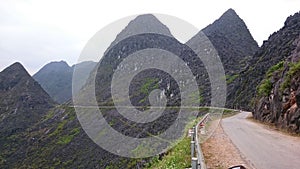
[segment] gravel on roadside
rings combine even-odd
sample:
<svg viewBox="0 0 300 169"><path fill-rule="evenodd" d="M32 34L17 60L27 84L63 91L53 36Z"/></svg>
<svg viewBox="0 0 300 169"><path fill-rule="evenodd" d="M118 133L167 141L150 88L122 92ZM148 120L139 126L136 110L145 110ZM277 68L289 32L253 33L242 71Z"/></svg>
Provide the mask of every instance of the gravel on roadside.
<svg viewBox="0 0 300 169"><path fill-rule="evenodd" d="M237 165L242 165L248 169L253 169L253 167L250 167L244 159L239 151L234 145L228 137L224 131L221 125L219 124L215 131L209 139L201 145L201 146L207 167L207 169L227 169L230 167Z"/></svg>

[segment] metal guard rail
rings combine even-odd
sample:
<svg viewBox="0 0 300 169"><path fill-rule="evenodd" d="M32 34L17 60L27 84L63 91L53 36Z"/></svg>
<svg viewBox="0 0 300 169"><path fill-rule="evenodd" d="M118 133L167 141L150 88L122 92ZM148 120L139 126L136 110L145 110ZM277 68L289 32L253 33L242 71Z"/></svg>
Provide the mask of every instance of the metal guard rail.
<svg viewBox="0 0 300 169"><path fill-rule="evenodd" d="M206 167L204 157L201 148L199 140L199 135L198 137L199 130L202 126L202 125L206 123L209 116L209 113L207 113L197 124L193 131L191 144L192 148L192 169L206 169ZM193 151L193 146L196 150L197 158L195 159ZM194 147L193 145L194 143ZM196 140L193 140L194 139Z"/></svg>

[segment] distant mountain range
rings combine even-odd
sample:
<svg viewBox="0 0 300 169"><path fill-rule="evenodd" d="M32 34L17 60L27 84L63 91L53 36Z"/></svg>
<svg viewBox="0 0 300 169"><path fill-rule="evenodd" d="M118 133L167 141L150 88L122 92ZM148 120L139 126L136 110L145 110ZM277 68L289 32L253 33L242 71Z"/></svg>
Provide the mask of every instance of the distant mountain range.
<svg viewBox="0 0 300 169"><path fill-rule="evenodd" d="M47 64L42 68L35 74L34 73L33 77L43 88L53 99L55 102L59 103L63 103L67 101L70 101L72 96L72 80L73 72L76 65L77 73L79 77L75 78L79 81L74 83L78 83L78 88L73 90L76 94L85 83L90 73L95 67L97 63L96 62L88 61L80 63L77 64L70 67L65 61L61 61L59 62L52 62L48 64Z"/></svg>
<svg viewBox="0 0 300 169"><path fill-rule="evenodd" d="M104 150L94 143L82 129L76 115L72 102L68 102L72 96L72 76L75 66L69 67L65 61L48 63L39 71L32 78L20 63L13 64L0 73L0 168L131 168L141 168L151 159L132 159L120 157ZM288 18L283 28L269 37L259 49L242 19L230 8L216 21L202 30L209 39L216 49L224 66L228 88L227 107L254 110L254 118L275 124L294 132L300 132L299 114L298 103L300 99L299 85L300 69L299 62L300 26L299 13ZM73 90L89 101L89 94L87 89L95 82L96 97L99 105L113 105L109 81L116 68L123 58L131 52L148 47L158 47L176 52L194 69L201 94L195 98L200 100L202 105L209 105L210 94L208 75L202 62L195 58L193 54L187 52L186 44L197 46L197 42L194 37L185 44L181 43L174 38L167 27L152 15L148 14L139 16L129 23L117 36L105 53L101 63L86 62L76 65L81 72L79 87ZM163 89L168 100L167 105L172 106L180 106L178 86L172 77L158 70L153 70L146 72L142 72L135 77L129 88L131 102L134 106L147 107L150 103L148 96L153 89ZM105 119L112 127L125 135L140 138L155 135L164 130L176 119L177 110L168 110L163 112L162 117L150 123L134 123L124 118L113 109L108 109L102 112ZM149 33L149 32L162 34L160 36L153 34L131 35L138 33ZM99 72L94 80L93 76L97 70ZM182 83L188 85L189 83L183 79ZM65 104L59 105L54 102Z"/></svg>

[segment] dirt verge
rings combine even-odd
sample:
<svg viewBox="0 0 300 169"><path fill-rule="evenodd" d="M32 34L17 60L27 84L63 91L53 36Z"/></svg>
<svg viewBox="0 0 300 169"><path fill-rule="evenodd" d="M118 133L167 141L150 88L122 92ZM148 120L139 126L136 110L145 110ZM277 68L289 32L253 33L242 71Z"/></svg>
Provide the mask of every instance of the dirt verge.
<svg viewBox="0 0 300 169"><path fill-rule="evenodd" d="M219 124L217 128L213 134L207 141L202 144L202 148L205 160L207 167L207 169L226 169L233 166L237 165L241 165L240 164L244 166L248 169L252 169L242 157L239 151L233 144L226 134L225 133L221 125Z"/></svg>

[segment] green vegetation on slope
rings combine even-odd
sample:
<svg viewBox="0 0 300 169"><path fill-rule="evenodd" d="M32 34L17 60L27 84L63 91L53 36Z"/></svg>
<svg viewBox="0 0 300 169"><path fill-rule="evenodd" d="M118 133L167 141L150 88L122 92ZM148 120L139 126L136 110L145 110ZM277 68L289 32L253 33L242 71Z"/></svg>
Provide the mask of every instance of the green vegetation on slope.
<svg viewBox="0 0 300 169"><path fill-rule="evenodd" d="M231 76L230 75L226 75L226 80L227 84L228 84L232 83L235 79L239 77L239 76L240 75L236 74Z"/></svg>
<svg viewBox="0 0 300 169"><path fill-rule="evenodd" d="M190 168L191 166L191 149L190 144L191 138L186 136L179 140L178 142L174 147L167 152L165 156L161 159L157 156L151 159L151 161L147 164L145 168L149 168L162 169L175 169ZM235 110L225 109L223 111L223 117L229 117L239 113L239 112ZM190 127L191 128L197 124L202 117L192 120L186 127L186 133ZM211 109L207 108L201 108L197 110L205 113L202 114L208 113L207 112ZM222 110L217 109L214 111L219 112Z"/></svg>
<svg viewBox="0 0 300 169"><path fill-rule="evenodd" d="M273 66L268 69L267 74L266 74L269 79L273 74L274 72L279 71L283 71L284 61L282 61Z"/></svg>
<svg viewBox="0 0 300 169"><path fill-rule="evenodd" d="M284 82L281 84L280 89L282 91L287 88L290 87L291 80L294 75L300 71L300 61L296 63L290 63L289 66L289 72L288 70L287 74L284 79Z"/></svg>
<svg viewBox="0 0 300 169"><path fill-rule="evenodd" d="M284 68L284 62L282 61L273 66L269 68L265 76L266 77L260 84L257 88L258 94L260 96L267 96L271 93L272 87L273 84L272 84L271 80L270 80L274 73L277 72L282 72Z"/></svg>
<svg viewBox="0 0 300 169"><path fill-rule="evenodd" d="M148 95L150 91L155 90L153 89L158 89L159 85L158 83L158 79L156 78L147 78L145 83L142 85L140 91L141 89L141 93Z"/></svg>
<svg viewBox="0 0 300 169"><path fill-rule="evenodd" d="M60 144L64 145L67 144L72 141L75 136L80 133L80 128L74 128L69 135L65 135L60 138L57 143Z"/></svg>
<svg viewBox="0 0 300 169"><path fill-rule="evenodd" d="M288 74L289 76L293 76L294 75L300 71L300 61L296 63L291 63L290 66L290 70L289 68Z"/></svg>
<svg viewBox="0 0 300 169"><path fill-rule="evenodd" d="M202 103L204 99L203 98L201 94L199 93L198 95L198 92L195 92L191 93L188 97L188 102L189 104L193 104Z"/></svg>
<svg viewBox="0 0 300 169"><path fill-rule="evenodd" d="M162 160L159 160L159 158L157 156L152 159L151 163L148 164L145 168L165 169L176 169L189 168L191 164L191 157L190 138L186 137L185 137L172 149L168 152L166 156L164 156Z"/></svg>
<svg viewBox="0 0 300 169"><path fill-rule="evenodd" d="M264 79L258 87L258 92L259 96L268 96L271 92L272 88L272 84L270 80L271 79L265 79L265 81Z"/></svg>
<svg viewBox="0 0 300 169"><path fill-rule="evenodd" d="M158 84L159 79L155 78L146 78L144 83L143 84L140 89L140 93L141 93L147 96L151 93L150 92L154 90L154 89L158 89L159 87L159 82ZM145 97L138 102L140 103L144 103L147 99L147 97Z"/></svg>
<svg viewBox="0 0 300 169"><path fill-rule="evenodd" d="M175 169L190 168L191 166L191 149L190 145L191 141L191 138L186 135L181 139L179 140L178 141L173 148L168 151L165 156L161 159L160 160L158 156L153 157L150 162L146 164L145 168L149 168L162 169ZM189 123L186 126L186 132L184 133L187 133L189 128L191 128L197 124L197 122L203 117L199 117L199 118L193 120ZM209 108L201 108L197 110L199 110L204 112L208 112Z"/></svg>

